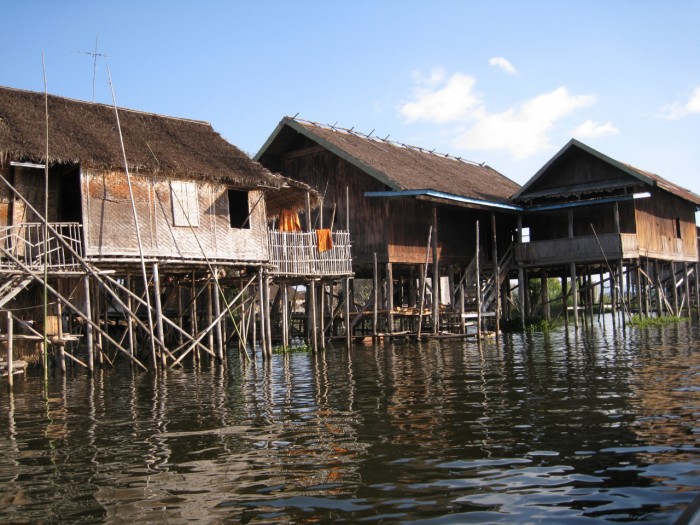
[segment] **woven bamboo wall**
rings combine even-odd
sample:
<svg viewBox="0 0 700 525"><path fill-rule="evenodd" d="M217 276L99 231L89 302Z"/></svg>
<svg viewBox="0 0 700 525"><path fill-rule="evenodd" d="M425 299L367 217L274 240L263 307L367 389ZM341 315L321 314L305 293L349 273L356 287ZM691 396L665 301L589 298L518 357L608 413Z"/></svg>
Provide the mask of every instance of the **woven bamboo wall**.
<svg viewBox="0 0 700 525"><path fill-rule="evenodd" d="M264 201L260 191L249 191L248 204L250 211L250 228L231 228L229 218L227 186L209 182L197 182L199 226L174 226L173 202L170 182L166 178L139 174L132 176L132 187L143 248L145 256L184 260L209 258L236 261L259 261L268 259L266 215ZM93 257L108 256L138 256L138 243L127 181L124 173L85 169L82 176L83 213L86 236L86 254Z"/></svg>

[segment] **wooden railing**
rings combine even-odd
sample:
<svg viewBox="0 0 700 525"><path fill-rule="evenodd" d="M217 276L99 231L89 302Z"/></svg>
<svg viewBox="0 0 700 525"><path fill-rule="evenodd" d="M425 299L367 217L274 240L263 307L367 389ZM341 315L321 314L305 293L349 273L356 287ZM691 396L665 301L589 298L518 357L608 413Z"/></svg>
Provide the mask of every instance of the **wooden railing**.
<svg viewBox="0 0 700 525"><path fill-rule="evenodd" d="M34 270L43 268L45 263L52 271L65 271L77 269L80 264L71 251L65 246L64 241L79 255L83 255L82 228L81 223L50 223L47 240L44 243L44 226L40 223L21 223L0 228L1 241L0 269L17 269L19 265L12 259L15 258L25 265Z"/></svg>
<svg viewBox="0 0 700 525"><path fill-rule="evenodd" d="M524 266L532 266L603 261L604 259L615 260L626 257L635 256L637 252L636 243L636 235L628 234L624 235L614 234L598 234L597 238L593 235L520 243L516 244L515 256L517 262Z"/></svg>
<svg viewBox="0 0 700 525"><path fill-rule="evenodd" d="M349 231L334 231L331 235L333 248L322 252L318 248L318 240L316 232L281 232L270 230L269 235L269 248L271 263L274 267L271 273L276 275L299 276L343 276L352 274L352 263Z"/></svg>

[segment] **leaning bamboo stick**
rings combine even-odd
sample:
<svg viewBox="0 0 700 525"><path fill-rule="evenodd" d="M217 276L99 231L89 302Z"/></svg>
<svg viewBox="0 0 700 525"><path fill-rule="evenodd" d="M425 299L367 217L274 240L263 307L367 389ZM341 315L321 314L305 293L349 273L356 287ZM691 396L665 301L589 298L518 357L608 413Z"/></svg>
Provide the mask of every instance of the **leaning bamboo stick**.
<svg viewBox="0 0 700 525"><path fill-rule="evenodd" d="M430 254L431 241L432 231L432 224L429 228L429 232L427 245L426 250L426 258L425 262L421 288L420 302L419 307L419 316L417 334L417 338L420 339L421 335L422 326L423 310L424 306L425 294L427 282L427 271Z"/></svg>

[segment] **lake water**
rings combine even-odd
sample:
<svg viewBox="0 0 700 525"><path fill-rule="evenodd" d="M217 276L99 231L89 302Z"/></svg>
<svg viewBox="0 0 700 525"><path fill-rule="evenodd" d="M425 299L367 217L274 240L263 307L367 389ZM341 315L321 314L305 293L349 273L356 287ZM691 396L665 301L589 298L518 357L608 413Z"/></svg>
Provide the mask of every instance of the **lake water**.
<svg viewBox="0 0 700 525"><path fill-rule="evenodd" d="M91 380L79 369L64 377L52 371L46 393L38 370L16 380L14 394L9 397L4 380L0 394L0 522L25 523L519 523L593 523L616 522L672 523L700 490L700 336L696 321L659 328L616 330L609 324L578 332L559 328L548 333L512 334L482 343L458 340L357 345L349 352L339 346L321 354L298 353L248 364L233 351L226 366L205 364L156 375L130 370L128 365L97 372Z"/></svg>

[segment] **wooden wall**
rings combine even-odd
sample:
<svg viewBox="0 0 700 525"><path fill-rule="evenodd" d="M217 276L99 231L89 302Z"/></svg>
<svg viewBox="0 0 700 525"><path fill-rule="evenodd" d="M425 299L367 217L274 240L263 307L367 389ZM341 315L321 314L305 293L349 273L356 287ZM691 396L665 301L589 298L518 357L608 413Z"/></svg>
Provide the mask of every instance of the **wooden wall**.
<svg viewBox="0 0 700 525"><path fill-rule="evenodd" d="M337 229L345 229L347 213L346 204L346 188L348 189L350 205L350 229L353 257L355 264L370 264L376 251L379 262L387 262L387 227L383 199L365 198L364 193L368 191L382 191L386 189L384 185L358 168L330 152L316 147L298 152L290 152L282 158L282 173L287 177L304 182L319 191L324 200L324 224L319 226L317 218L318 213L313 214L312 227L328 227L334 203L336 207L335 217Z"/></svg>
<svg viewBox="0 0 700 525"><path fill-rule="evenodd" d="M638 244L641 255L665 259L685 260L694 261L698 259L697 231L695 221L695 209L694 205L664 191L654 190L650 198L638 199L634 201L636 213ZM680 238L677 237L676 224L677 219L680 226Z"/></svg>
<svg viewBox="0 0 700 525"><path fill-rule="evenodd" d="M266 216L264 202L260 191L249 191L248 206L252 210L249 229L231 228L229 218L227 186L208 182L197 182L198 191L199 227L174 226L171 188L168 179L147 175L132 175L132 185L144 253L148 256L177 259L204 259L204 250L207 258L232 261L259 261L268 259ZM127 182L124 173L85 169L82 175L83 212L85 231L86 254L93 257L138 256L138 244Z"/></svg>

